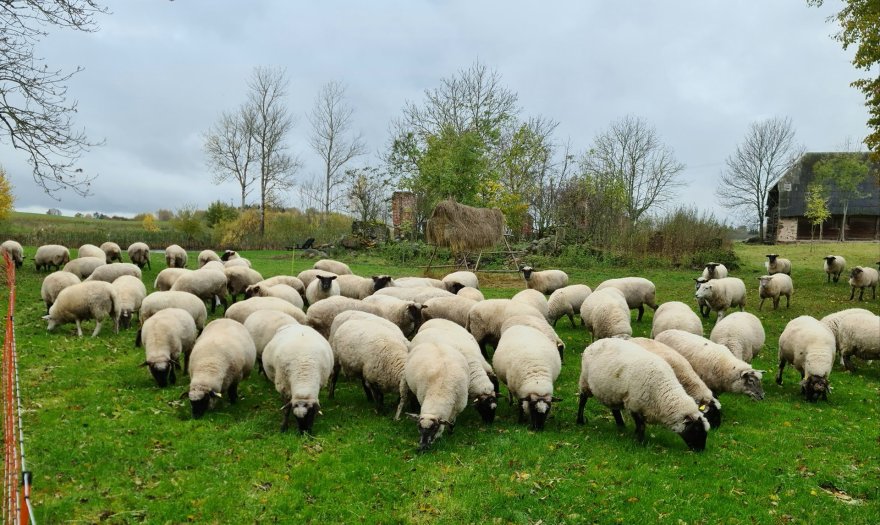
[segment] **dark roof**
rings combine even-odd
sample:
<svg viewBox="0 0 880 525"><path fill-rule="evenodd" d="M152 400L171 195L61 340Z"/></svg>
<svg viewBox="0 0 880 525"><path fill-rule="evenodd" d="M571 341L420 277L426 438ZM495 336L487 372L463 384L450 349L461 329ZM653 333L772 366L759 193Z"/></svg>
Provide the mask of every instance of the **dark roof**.
<svg viewBox="0 0 880 525"><path fill-rule="evenodd" d="M779 217L788 217L803 216L806 210L805 198L808 186L814 179L813 167L818 161L830 155L858 155L867 159L868 153L805 153L800 160L770 191L774 193L778 192L778 199ZM878 165L872 164L869 169L869 173L859 187L860 197L849 199L848 215L880 215L880 176L878 176ZM843 214L843 203L840 193L836 187L832 186L829 197L828 208L833 215Z"/></svg>

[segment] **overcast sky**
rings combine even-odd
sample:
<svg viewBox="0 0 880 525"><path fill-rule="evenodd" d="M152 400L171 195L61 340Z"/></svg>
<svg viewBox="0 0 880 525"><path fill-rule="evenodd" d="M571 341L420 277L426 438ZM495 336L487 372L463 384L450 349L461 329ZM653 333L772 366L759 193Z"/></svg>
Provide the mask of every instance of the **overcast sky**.
<svg viewBox="0 0 880 525"><path fill-rule="evenodd" d="M825 19L840 8L833 0L820 9L807 7L806 0L639 2L569 0L563 1L287 1L180 0L175 2L119 0L106 3L112 13L97 17L101 29L93 34L54 30L37 49L51 68L86 68L69 82L69 95L80 102L76 121L92 139L107 142L86 155L80 164L86 172L99 174L90 198L59 192L55 201L34 184L24 154L0 143L0 158L14 184L17 210L41 212L55 206L67 214L76 211L127 214L193 205L203 209L214 199L238 204L236 184L212 185L202 149L202 135L224 110L234 109L246 99L246 80L256 65L286 68L290 82L287 103L297 120L290 146L306 164L297 177L303 182L319 172L317 155L308 147L308 112L321 85L332 80L345 82L355 128L363 134L370 153L355 164L379 164L378 153L387 145L389 125L407 100L422 101L424 92L478 60L499 72L507 88L518 94L523 118L540 115L558 121L556 140L571 139L578 152L586 149L595 135L628 113L646 119L687 167L678 201L728 217L718 206L713 192L726 159L744 137L749 123L777 116L791 117L798 139L809 151L835 150L849 136L859 141L867 132L864 98L848 84L862 74L850 64L852 51L844 52L830 36L837 28ZM298 205L296 191L288 195L287 204Z"/></svg>

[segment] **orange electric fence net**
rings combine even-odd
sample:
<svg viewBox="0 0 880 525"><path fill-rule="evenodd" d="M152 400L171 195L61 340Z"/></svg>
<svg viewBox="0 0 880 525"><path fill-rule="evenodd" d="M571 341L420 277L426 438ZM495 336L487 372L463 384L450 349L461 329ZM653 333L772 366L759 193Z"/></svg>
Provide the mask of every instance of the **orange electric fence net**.
<svg viewBox="0 0 880 525"><path fill-rule="evenodd" d="M15 290L15 266L8 253L3 252L6 269L6 283L8 287L8 306L5 329L2 368L2 395L4 446L3 511L3 522L7 524L19 524L34 523L30 504L30 487L31 473L26 469L21 422L21 410L14 328Z"/></svg>

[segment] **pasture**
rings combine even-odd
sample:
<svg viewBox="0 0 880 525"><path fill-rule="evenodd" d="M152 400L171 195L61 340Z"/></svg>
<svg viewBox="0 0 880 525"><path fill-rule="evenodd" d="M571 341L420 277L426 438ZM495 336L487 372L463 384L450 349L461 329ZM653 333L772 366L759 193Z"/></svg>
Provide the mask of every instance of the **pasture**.
<svg viewBox="0 0 880 525"><path fill-rule="evenodd" d="M649 425L646 445L636 443L628 414L626 433L617 430L610 412L592 399L587 405L585 426L575 425L580 356L589 336L563 317L555 328L568 347L555 394L564 400L554 404L545 431L536 433L517 423L515 408L502 401L494 424L485 426L471 406L460 415L454 434L445 433L428 453L417 454L418 432L413 421L392 421L394 398L386 401L386 413L377 416L358 383L340 379L334 401L321 394L322 414L316 419L313 437L279 433L282 403L272 384L255 373L241 384L239 404L221 403L201 420L191 420L188 403L178 398L186 388L187 375L167 389L159 389L142 363L143 351L134 347L134 328L115 335L106 326L98 338L77 338L72 324L47 334L39 292L43 274L36 274L29 258L19 272L16 323L27 461L34 474L34 501L37 523L592 523L876 523L880 508L880 364L857 361L854 374L835 364L828 401L809 405L800 394L797 371L787 367L781 388L775 384L777 340L788 320L805 314L817 317L855 305L880 313L880 300L851 303L848 283L826 284L821 260L828 252L845 256L849 265L874 265L880 255L877 243L826 244L736 248L742 267L730 275L744 279L750 296L746 311L759 315L768 339L752 366L765 370L763 402L732 394L721 395L725 422L710 432L705 453L690 453L681 438L664 428ZM564 267L573 282L596 286L606 278L639 275L656 283L658 302L677 300L693 305L693 270ZM764 255L772 250L792 260L795 291L790 309L773 310L769 300L758 312L757 277L763 274ZM290 252L242 252L264 276L299 273L314 261L292 258ZM384 260L361 256L345 260L358 274L420 275L420 268L390 266ZM480 274L486 297L509 297L524 286L515 274ZM634 336L650 336L652 312L648 309L642 322L633 322ZM143 271L148 290L164 262L154 253L152 270ZM714 317L703 322L707 337L714 323Z"/></svg>

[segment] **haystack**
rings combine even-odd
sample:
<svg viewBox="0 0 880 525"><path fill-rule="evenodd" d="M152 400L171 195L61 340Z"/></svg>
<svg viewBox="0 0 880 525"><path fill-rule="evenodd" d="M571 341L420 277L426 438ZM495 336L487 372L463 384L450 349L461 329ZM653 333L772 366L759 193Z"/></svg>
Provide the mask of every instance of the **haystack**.
<svg viewBox="0 0 880 525"><path fill-rule="evenodd" d="M437 204L426 226L426 236L429 244L442 247L447 247L456 252L467 252L483 250L493 247L502 240L505 226L505 219L503 214L498 208L478 208L460 204L452 200L444 200Z"/></svg>

